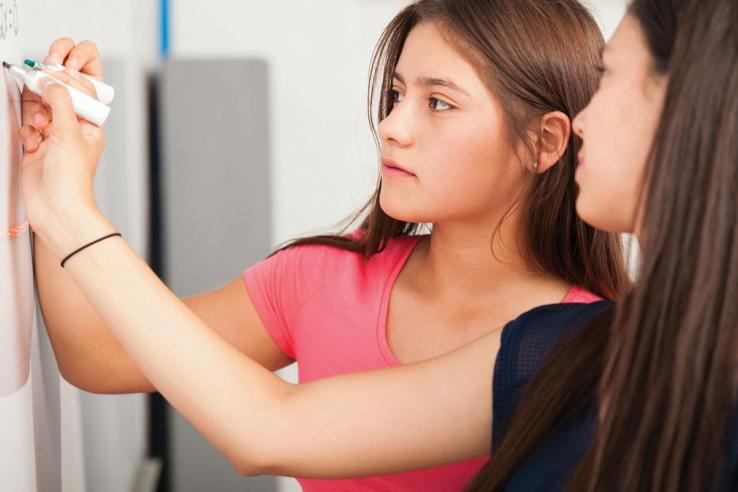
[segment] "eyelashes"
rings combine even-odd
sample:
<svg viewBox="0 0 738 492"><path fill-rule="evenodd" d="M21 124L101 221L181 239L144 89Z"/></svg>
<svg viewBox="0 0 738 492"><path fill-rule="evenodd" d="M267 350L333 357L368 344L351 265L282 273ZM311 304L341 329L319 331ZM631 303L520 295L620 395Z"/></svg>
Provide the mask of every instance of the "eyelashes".
<svg viewBox="0 0 738 492"><path fill-rule="evenodd" d="M456 109L456 107L449 103L436 97L428 97L428 107L434 112L444 112ZM387 97L391 105L394 106L394 104L401 102L405 97L396 89L392 89L387 93Z"/></svg>
<svg viewBox="0 0 738 492"><path fill-rule="evenodd" d="M389 101L393 104L394 104L401 101L401 95L398 90L393 89L389 91L387 96Z"/></svg>
<svg viewBox="0 0 738 492"><path fill-rule="evenodd" d="M430 97L432 98L429 98L430 105L432 110L439 112L448 111L455 108L453 106L446 102L434 97ZM439 103L441 105L445 106L445 108L441 108L435 107L435 103Z"/></svg>

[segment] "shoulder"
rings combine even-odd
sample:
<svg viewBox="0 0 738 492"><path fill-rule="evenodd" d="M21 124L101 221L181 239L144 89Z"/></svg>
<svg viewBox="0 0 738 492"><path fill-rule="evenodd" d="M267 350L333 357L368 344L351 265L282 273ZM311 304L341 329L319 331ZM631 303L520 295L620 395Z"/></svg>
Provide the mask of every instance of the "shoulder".
<svg viewBox="0 0 738 492"><path fill-rule="evenodd" d="M598 302L557 304L541 306L528 311L506 325L501 336L501 344L497 362L500 366L500 370L508 370L516 375L515 379L526 379L537 370L551 350L571 337L589 322L601 314L613 308L613 301L603 300Z"/></svg>
<svg viewBox="0 0 738 492"><path fill-rule="evenodd" d="M285 248L279 251L265 261L273 260L277 262L311 270L332 270L337 269L341 271L361 269L375 269L393 265L407 256L419 239L417 236L401 236L388 240L384 248L372 256L368 258L363 254L350 249L332 245L320 244L301 244ZM362 230L345 235L346 238L356 239L362 235Z"/></svg>
<svg viewBox="0 0 738 492"><path fill-rule="evenodd" d="M402 265L413 250L413 245L419 241L417 237L405 236L391 239L383 250L368 258L362 253L327 244L301 244L287 247L278 251L268 258L246 269L244 275L249 290L272 290L276 294L282 292L287 288L300 298L311 297L317 292L329 287L332 292L359 291L366 293L368 288L372 293L381 287Z"/></svg>
<svg viewBox="0 0 738 492"><path fill-rule="evenodd" d="M568 339L595 318L613 308L613 301L604 300L591 303L578 303L556 304L541 306L528 311L506 325L501 336L501 344L497 362L497 369L502 372L509 372L515 375L514 379L518 380L525 379L537 370L551 350Z"/></svg>
<svg viewBox="0 0 738 492"><path fill-rule="evenodd" d="M547 357L559 344L564 343L591 321L612 309L614 304L610 301L600 301L589 303L572 303L541 306L528 311L506 325L502 332L501 343L494 369L493 392L493 450L498 446L510 423L525 386L538 372L545 362Z"/></svg>
<svg viewBox="0 0 738 492"><path fill-rule="evenodd" d="M531 337L555 342L580 328L590 320L613 307L614 303L608 300L581 303L581 302L555 304L540 306L530 310L510 322L504 327L502 335L502 343L518 340L522 341Z"/></svg>
<svg viewBox="0 0 738 492"><path fill-rule="evenodd" d="M561 303L584 303L589 304L598 301L604 300L603 298L592 292L578 285L574 285L567 294L565 298Z"/></svg>
<svg viewBox="0 0 738 492"><path fill-rule="evenodd" d="M552 351L561 344L569 340L592 320L611 309L614 305L610 300L591 303L578 303L558 304L541 306L528 311L506 325L501 336L501 342L495 366L495 393L518 389L536 374Z"/></svg>

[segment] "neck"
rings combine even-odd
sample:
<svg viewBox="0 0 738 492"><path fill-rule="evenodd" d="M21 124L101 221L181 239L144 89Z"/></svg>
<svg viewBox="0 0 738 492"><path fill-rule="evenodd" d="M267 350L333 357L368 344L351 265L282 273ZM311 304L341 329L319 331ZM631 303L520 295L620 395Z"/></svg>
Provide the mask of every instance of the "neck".
<svg viewBox="0 0 738 492"><path fill-rule="evenodd" d="M534 271L520 247L525 244L524 239L520 234L519 220L515 217L509 217L493 237L497 223L483 227L464 224L435 224L430 239L420 252L418 260L418 279L425 288L435 296L452 299L456 297L468 298L470 293L474 293L474 297L480 299L498 298L505 293L516 291L516 287L529 286L532 281L553 280L552 276Z"/></svg>

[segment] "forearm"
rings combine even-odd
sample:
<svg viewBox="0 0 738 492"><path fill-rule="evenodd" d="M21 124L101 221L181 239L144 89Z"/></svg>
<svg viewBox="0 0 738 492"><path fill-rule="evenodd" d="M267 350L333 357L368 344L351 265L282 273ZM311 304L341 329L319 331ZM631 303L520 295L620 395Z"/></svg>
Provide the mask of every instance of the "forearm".
<svg viewBox="0 0 738 492"><path fill-rule="evenodd" d="M139 368L162 394L196 426L238 469L243 469L246 463L257 463L251 445L260 442L261 425L268 421L268 416L262 414L270 409L276 395L290 387L254 361L245 357L209 328L169 290L125 242L119 238L111 238L85 250L72 258L66 265L67 272L99 314ZM85 226L74 235L81 245L113 228L100 216L85 220Z"/></svg>
<svg viewBox="0 0 738 492"><path fill-rule="evenodd" d="M279 408L289 434L273 441L278 444L265 459L266 471L273 474L317 478L347 478L407 471L458 462L489 454L491 438L491 361L489 355L496 341L486 340L440 358L413 365L338 376L299 385Z"/></svg>
<svg viewBox="0 0 738 492"><path fill-rule="evenodd" d="M81 292L65 269L61 268L58 261L40 237L35 234L34 241L35 269L41 309L49 336L61 374L67 381L87 391L106 393L111 392L118 393L154 391L153 387L140 372Z"/></svg>
<svg viewBox="0 0 738 492"><path fill-rule="evenodd" d="M58 363L63 374L73 379L86 368L89 368L89 356L95 354L96 334L102 321L64 269L60 267L59 262L51 253L45 243L39 236L35 234L34 239L35 272L41 310Z"/></svg>
<svg viewBox="0 0 738 492"><path fill-rule="evenodd" d="M224 341L167 289L132 249L120 238L111 238L82 251L67 263L67 271L144 374L186 418L196 426L242 473L251 474L267 472L305 477L338 478L392 472L449 463L484 454L488 448L491 413L491 372L497 339L489 339L434 361L401 368L336 377L298 386L288 385ZM110 225L100 217L83 221L85 230L79 236L80 243L108 234Z"/></svg>

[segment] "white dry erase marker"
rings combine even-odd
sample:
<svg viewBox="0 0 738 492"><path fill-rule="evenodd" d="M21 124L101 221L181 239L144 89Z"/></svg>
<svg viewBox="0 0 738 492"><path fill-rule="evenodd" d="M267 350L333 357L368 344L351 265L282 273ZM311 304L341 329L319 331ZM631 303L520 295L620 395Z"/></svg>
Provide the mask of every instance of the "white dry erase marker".
<svg viewBox="0 0 738 492"><path fill-rule="evenodd" d="M110 107L106 105L94 98L66 84L42 71L34 70L24 67L13 65L3 62L3 66L12 74L21 80L27 88L37 95L42 96L42 89L40 82L45 79L50 79L54 82L66 87L70 95L74 110L78 116L89 121L101 127L106 120L110 112Z"/></svg>
<svg viewBox="0 0 738 492"><path fill-rule="evenodd" d="M91 82L95 89L99 100L105 104L110 104L114 98L115 94L114 88L108 84L82 73L79 74ZM27 59L23 61L25 65L32 69L39 70L47 69L53 71L62 72L67 68L61 64L46 64L32 60Z"/></svg>

